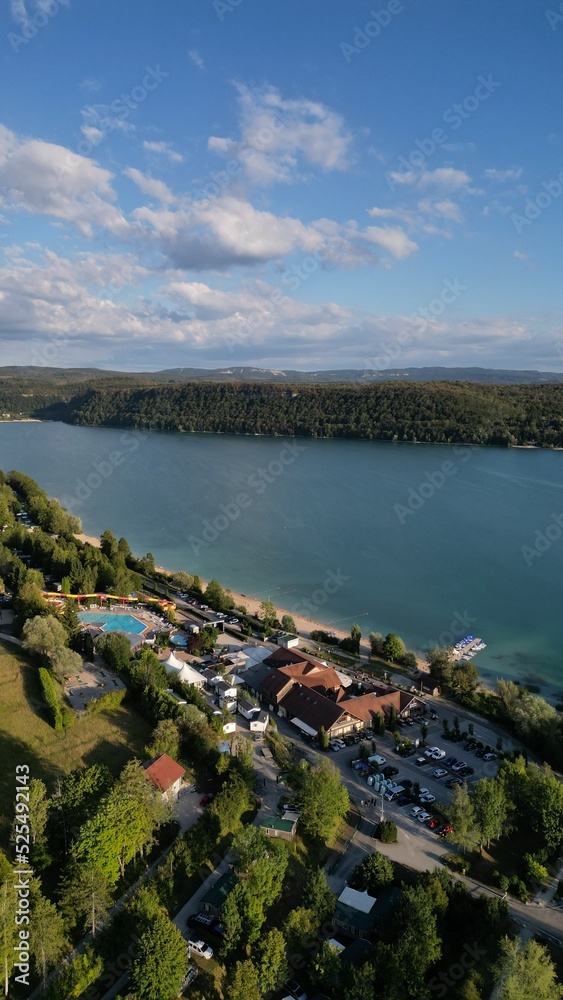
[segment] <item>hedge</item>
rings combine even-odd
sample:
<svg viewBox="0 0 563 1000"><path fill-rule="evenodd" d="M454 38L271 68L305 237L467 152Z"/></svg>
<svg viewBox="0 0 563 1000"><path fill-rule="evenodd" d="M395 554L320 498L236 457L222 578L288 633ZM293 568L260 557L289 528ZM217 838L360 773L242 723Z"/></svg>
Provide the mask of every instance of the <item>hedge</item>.
<svg viewBox="0 0 563 1000"><path fill-rule="evenodd" d="M51 675L46 668L41 667L39 670L39 677L42 689L43 697L49 709L51 718L51 722L56 730L63 730L63 717Z"/></svg>
<svg viewBox="0 0 563 1000"><path fill-rule="evenodd" d="M124 688L104 693L100 698L89 701L86 706L86 710L88 714L97 714L107 710L119 707L123 701L127 692Z"/></svg>

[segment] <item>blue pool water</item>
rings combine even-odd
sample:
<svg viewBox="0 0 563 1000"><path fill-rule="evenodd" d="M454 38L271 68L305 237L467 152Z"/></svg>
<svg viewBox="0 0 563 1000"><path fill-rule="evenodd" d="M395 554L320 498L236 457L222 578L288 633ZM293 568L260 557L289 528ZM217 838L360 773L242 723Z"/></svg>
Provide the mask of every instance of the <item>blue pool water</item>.
<svg viewBox="0 0 563 1000"><path fill-rule="evenodd" d="M187 646L187 641L182 635L176 635L171 638L172 643L176 646L184 647Z"/></svg>
<svg viewBox="0 0 563 1000"><path fill-rule="evenodd" d="M115 614L100 612L81 612L78 616L81 621L86 624L98 625L105 632L110 632L115 631L139 634L145 632L146 626L143 622L131 615L121 614Z"/></svg>

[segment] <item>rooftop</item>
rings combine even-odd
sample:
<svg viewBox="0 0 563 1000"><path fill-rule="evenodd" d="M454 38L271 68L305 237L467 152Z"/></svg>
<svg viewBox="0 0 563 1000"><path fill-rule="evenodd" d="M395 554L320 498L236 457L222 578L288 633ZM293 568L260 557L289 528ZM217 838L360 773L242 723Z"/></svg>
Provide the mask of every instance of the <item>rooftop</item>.
<svg viewBox="0 0 563 1000"><path fill-rule="evenodd" d="M266 816L259 820L259 826L263 828L273 829L282 832L292 832L295 827L296 820L283 819L278 817L270 816Z"/></svg>
<svg viewBox="0 0 563 1000"><path fill-rule="evenodd" d="M200 901L200 904L207 904L216 908L220 909L229 894L235 886L237 882L237 878L232 872L227 872L221 876L207 892L203 896Z"/></svg>
<svg viewBox="0 0 563 1000"><path fill-rule="evenodd" d="M164 792L168 790L175 782L185 774L185 769L165 753L160 755L142 764L148 778L157 790Z"/></svg>

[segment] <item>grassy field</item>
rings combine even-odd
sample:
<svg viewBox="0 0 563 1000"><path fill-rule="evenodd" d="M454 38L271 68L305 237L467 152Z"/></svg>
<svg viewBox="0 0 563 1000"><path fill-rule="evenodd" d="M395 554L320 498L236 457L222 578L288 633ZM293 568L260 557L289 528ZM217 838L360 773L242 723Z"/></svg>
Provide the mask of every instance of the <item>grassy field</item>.
<svg viewBox="0 0 563 1000"><path fill-rule="evenodd" d="M3 765L0 771L0 842L6 844L13 812L16 764L29 764L30 774L45 781L49 790L53 789L55 780L77 767L98 762L106 763L114 774L119 772L127 760L133 756L143 757L143 748L149 740L151 726L142 716L126 704L114 710L75 721L71 728L61 733L56 732L48 723L37 678L37 668L13 647L0 643L0 752Z"/></svg>

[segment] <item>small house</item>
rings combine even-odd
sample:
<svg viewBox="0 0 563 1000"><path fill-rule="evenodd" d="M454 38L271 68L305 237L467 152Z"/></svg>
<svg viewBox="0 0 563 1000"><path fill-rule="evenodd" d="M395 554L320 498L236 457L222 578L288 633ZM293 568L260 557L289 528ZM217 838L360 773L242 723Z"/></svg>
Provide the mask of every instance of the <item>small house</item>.
<svg viewBox="0 0 563 1000"><path fill-rule="evenodd" d="M259 714L253 716L250 720L249 727L251 732L264 733L268 727L269 721L269 713L263 710L258 713Z"/></svg>
<svg viewBox="0 0 563 1000"><path fill-rule="evenodd" d="M261 818L258 825L267 836L273 838L280 838L287 841L293 841L297 826L297 819L289 819L270 816Z"/></svg>
<svg viewBox="0 0 563 1000"><path fill-rule="evenodd" d="M238 711L242 716L248 720L252 719L254 716L259 714L261 710L259 705L257 705L245 699L238 700Z"/></svg>
<svg viewBox="0 0 563 1000"><path fill-rule="evenodd" d="M217 917L220 915L220 911L230 893L237 883L237 877L231 872L227 872L221 876L207 892L202 897L200 901L200 907L203 912L211 914Z"/></svg>
<svg viewBox="0 0 563 1000"><path fill-rule="evenodd" d="M169 802L175 802L178 798L182 785L182 780L186 770L168 755L163 753L142 764L147 777L156 790L162 794L163 799Z"/></svg>
<svg viewBox="0 0 563 1000"><path fill-rule="evenodd" d="M284 633L276 636L275 642L281 647L288 649L297 647L299 644L299 637L292 634Z"/></svg>
<svg viewBox="0 0 563 1000"><path fill-rule="evenodd" d="M335 927L345 932L348 936L365 939L369 938L378 924L388 919L396 904L401 892L395 887L387 888L381 891L378 897L370 896L366 890L362 892L346 886L337 900L333 921Z"/></svg>

